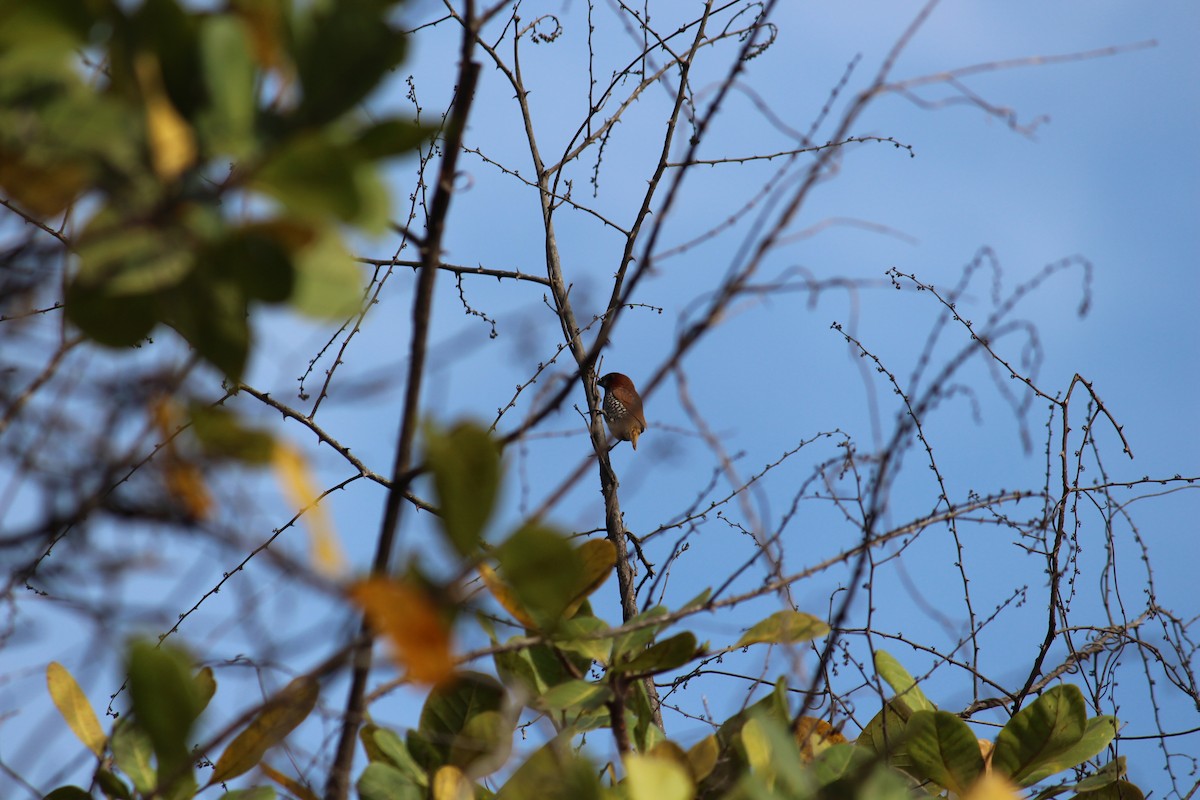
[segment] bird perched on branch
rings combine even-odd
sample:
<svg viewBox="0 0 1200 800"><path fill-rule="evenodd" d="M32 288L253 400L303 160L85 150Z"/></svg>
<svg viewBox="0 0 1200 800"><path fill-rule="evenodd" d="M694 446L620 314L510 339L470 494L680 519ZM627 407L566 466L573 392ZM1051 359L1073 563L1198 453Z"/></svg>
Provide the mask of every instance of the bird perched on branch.
<svg viewBox="0 0 1200 800"><path fill-rule="evenodd" d="M597 384L605 389L602 408L609 429L613 436L619 440L630 442L636 451L638 438L646 429L647 425L643 413L642 401L633 383L626 375L614 372L606 374L598 380Z"/></svg>

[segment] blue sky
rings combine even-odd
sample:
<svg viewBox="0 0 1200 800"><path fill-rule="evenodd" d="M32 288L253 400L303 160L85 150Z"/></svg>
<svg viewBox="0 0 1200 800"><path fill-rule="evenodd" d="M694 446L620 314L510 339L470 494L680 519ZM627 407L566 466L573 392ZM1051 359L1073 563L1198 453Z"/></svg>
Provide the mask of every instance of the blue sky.
<svg viewBox="0 0 1200 800"><path fill-rule="evenodd" d="M1064 257L1091 263L1090 310L1081 319L1082 269L1065 270L1023 300L1014 316L1031 322L1043 358L1037 383L1050 393L1065 391L1075 372L1089 380L1128 436L1136 459L1124 460L1112 431L1096 427L1113 478L1200 474L1199 377L1200 160L1197 156L1200 5L1081 2L943 3L899 58L892 77L904 79L987 62L1128 47L1112 57L986 72L966 80L969 89L1027 122L1049 116L1029 137L967 104L929 110L896 95L880 98L851 130L857 136L892 137L910 150L872 142L847 146L837 175L817 188L789 230L822 229L773 251L758 279L765 282L806 274L880 282L852 292L784 292L743 298L683 361L689 396L745 478L819 432L842 431L866 454L889 436L899 410L890 387L852 355L829 325L840 321L900 379L907 382L940 310L928 295L884 286L890 266L948 288L983 247L994 253L1004 294ZM919 9L912 1L781 5L776 43L751 62L699 152L709 159L794 147L759 109L764 105L793 129L806 130L853 58L862 60L832 110L835 121ZM497 320L496 340L484 320L465 314L451 275L441 275L435 307L427 406L436 419L492 418L561 342L540 286L469 277L462 282L469 304ZM270 632L281 671L224 665L217 708L236 709L254 696L256 679L275 687L339 642L345 607L290 583L268 564L253 562L242 579L204 605L183 627L184 639L214 663L253 651L259 628ZM981 360L957 378L977 389L939 404L925 425L951 495L1040 486L1045 468L1045 403L1035 403L1025 420L1034 448L1023 451L1020 425L996 393ZM390 462L403 384L412 277L405 269L394 276L350 351L317 421L382 473ZM613 452L628 528L644 535L691 505L717 465L669 379L647 400L648 429L636 454L623 445ZM1024 677L1047 611L1042 569L1002 527L980 524L961 533L977 616L1005 607L987 631L980 664L1008 686ZM643 383L668 356L680 328L726 271L747 234L745 224L656 264L615 333L603 365ZM447 261L540 273L544 251L536 196L518 181L468 154L448 227ZM945 531L930 531L878 568L871 625L947 650L961 636L965 615L957 553ZM789 518L783 537L786 570L798 570L854 543L854 531L831 503L808 494L792 518L788 507L816 465L841 451L828 438L806 447L765 478L751 505L767 530ZM543 153L551 161L578 124L586 90L585 3L546 4L565 26L559 41L524 48L522 58ZM603 154L598 198L591 197L590 159L572 170L575 198L627 223L640 200L661 133L665 93L655 88L626 114ZM504 509L493 536L510 528L588 455L578 392L509 456ZM1197 498L1194 489L1133 501L1129 507L1151 556L1159 601L1189 619L1196 614L1192 572ZM698 169L664 223L661 251L710 230L756 194L775 166L760 162ZM691 534L662 591L663 603L678 606L754 555L743 508L731 503L728 523L711 517ZM566 275L581 324L603 309L622 242L593 218L561 209L557 222ZM127 599L168 596L167 620L184 611L233 564L234 551L183 541L164 554L168 575L113 589ZM284 400L327 333L277 313L264 319L251 383ZM528 176L530 159L509 89L487 62L467 142ZM405 107L403 79L411 72L425 115L447 106L456 50L454 30L444 24L417 35L413 59L372 107ZM356 565L368 564L383 495L360 481L329 501L343 542ZM53 730L43 708L27 708L18 698L39 691L44 632L2 672L30 671L0 690L0 716L20 706L18 722L6 722L0 756L31 752L11 743L18 724ZM1074 609L1085 624L1107 624L1098 599L1106 536L1097 514L1084 515ZM230 482L243 496L238 534L255 544L287 518L269 481ZM931 510L937 494L919 450L909 452L885 523L897 524ZM96 704L115 688L112 669L90 671L64 614L30 602L28 617L58 624L54 657L85 675ZM604 521L591 469L551 515L566 531L592 530ZM713 676L697 680L681 706L700 714L702 694L720 720L744 701L748 682ZM774 595L693 625L718 647L782 603ZM1128 650L1121 716L1134 736L1155 732L1135 656ZM815 657L729 657L724 668L806 682ZM1133 780L1163 796L1170 788L1161 753L1152 744L1124 746ZM1127 602L1142 603L1139 546L1128 526L1118 525L1114 539ZM598 10L597 78L602 79L632 51L607 10ZM847 575L829 572L793 588L800 609L824 616ZM943 668L926 688L936 703L955 710L971 700L969 679ZM434 566L442 561L426 515L406 514L402 542ZM729 45L699 63L692 82L701 109L728 65ZM569 367L565 354L498 426L509 431ZM979 322L990 312L991 272L976 276L958 309ZM400 693L374 709L383 721L411 725L417 711L411 694ZM400 161L389 173L398 210L411 188L414 165ZM667 733L688 745L703 733L702 723L669 716ZM1168 731L1194 727L1198 721L1173 698L1162 723ZM934 662L900 643L880 641L918 674ZM330 485L348 474L327 449L312 456ZM962 331L949 328L934 354L935 367L966 343ZM997 350L1019 364L1029 340L1018 334L998 341ZM668 533L650 544L648 555L661 569L678 537ZM420 1L407 12L415 21L436 18L440 5ZM305 730L312 748L334 728L327 717ZM390 257L393 241L362 242L363 255ZM1195 733L1171 741L1175 753L1200 749ZM113 542L133 554L154 549L148 539ZM847 626L864 626L868 609L860 597ZM764 579L760 564L737 584L743 590ZM239 407L264 420L277 420L246 398ZM278 429L307 446L313 437L285 424ZM944 85L920 91L927 101L949 96ZM344 689L337 685L324 700L334 714ZM722 478L706 498L729 492ZM615 622L612 599L597 604ZM667 11L651 4L664 31ZM282 546L302 555L303 539ZM847 665L837 680L856 683Z"/></svg>

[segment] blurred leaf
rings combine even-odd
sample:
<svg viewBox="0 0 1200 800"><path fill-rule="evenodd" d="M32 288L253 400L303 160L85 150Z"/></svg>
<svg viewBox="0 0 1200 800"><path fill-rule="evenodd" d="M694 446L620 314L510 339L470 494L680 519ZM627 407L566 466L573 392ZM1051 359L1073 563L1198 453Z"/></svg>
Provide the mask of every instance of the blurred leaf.
<svg viewBox="0 0 1200 800"><path fill-rule="evenodd" d="M394 647L394 658L405 671L408 678L417 682L437 685L455 679L450 628L434 599L420 586L377 576L356 582L348 590L349 596L364 612L373 630L387 637Z"/></svg>
<svg viewBox="0 0 1200 800"><path fill-rule="evenodd" d="M997 736L991 762L994 770L1022 787L1031 785L1064 767L1059 767L1060 759L1081 741L1088 726L1085 701L1079 688L1070 684L1061 684L1050 689L1011 718ZM1093 741L1097 741L1106 734L1103 726L1096 729ZM1104 725L1111 728L1111 722Z"/></svg>
<svg viewBox="0 0 1200 800"><path fill-rule="evenodd" d="M1144 794L1134 783L1121 779L1094 791L1080 792L1077 796L1078 800L1144 800Z"/></svg>
<svg viewBox="0 0 1200 800"><path fill-rule="evenodd" d="M303 97L297 116L303 126L321 125L337 118L360 102L376 87L387 71L401 63L405 54L405 36L389 25L386 5L381 3L341 3L311 6L308 14L296 24L297 36L295 55Z"/></svg>
<svg viewBox="0 0 1200 800"><path fill-rule="evenodd" d="M450 543L460 556L473 556L478 550L484 530L494 508L501 477L501 461L498 447L485 428L475 424L463 422L444 432L430 425L425 428L425 450L426 462L432 472L441 515L442 527Z"/></svg>
<svg viewBox="0 0 1200 800"><path fill-rule="evenodd" d="M483 715L502 711L505 697L503 688L493 677L473 672L459 672L453 679L434 688L428 696L421 713L418 730L437 755L437 767L448 763L468 771L473 763L490 755L496 747L511 745L511 725L508 731L492 723L493 717L487 717L485 725L472 725L472 721Z"/></svg>
<svg viewBox="0 0 1200 800"><path fill-rule="evenodd" d="M354 146L357 152L368 159L375 160L400 155L415 150L437 133L437 129L406 119L392 118L377 122L359 133Z"/></svg>
<svg viewBox="0 0 1200 800"><path fill-rule="evenodd" d="M236 284L247 298L272 303L285 301L291 297L295 286L295 276L292 264L288 239L295 235L279 224L261 223L236 229L207 247L198 255L198 269L215 280L225 280Z"/></svg>
<svg viewBox="0 0 1200 800"><path fill-rule="evenodd" d="M339 319L358 312L362 301L362 290L360 268L346 250L338 234L333 229L324 229L308 244L292 254L295 281L290 303L300 313L320 318Z"/></svg>
<svg viewBox="0 0 1200 800"><path fill-rule="evenodd" d="M624 762L627 773L625 784L630 800L691 800L695 795L695 787L687 770L672 759L634 753L625 755Z"/></svg>
<svg viewBox="0 0 1200 800"><path fill-rule="evenodd" d="M355 172L359 165L357 159L340 146L319 133L309 133L297 137L270 153L266 161L252 176L252 185L272 196L286 207L303 216L317 221L331 215L345 222L354 223L364 212L364 201L355 178Z"/></svg>
<svg viewBox="0 0 1200 800"><path fill-rule="evenodd" d="M416 784L422 787L428 786L428 776L415 761L404 742L397 733L391 730L372 726L367 726L370 731L370 739L383 757L412 780Z"/></svg>
<svg viewBox="0 0 1200 800"><path fill-rule="evenodd" d="M310 537L312 564L317 572L332 579L340 578L346 571L346 564L336 532L327 510L320 502L321 496L304 456L298 449L284 442L276 442L272 452L272 461L276 475L288 501L298 512L303 511ZM371 614L364 602L359 604ZM423 640L427 644L433 644L428 640Z"/></svg>
<svg viewBox="0 0 1200 800"><path fill-rule="evenodd" d="M65 159L53 165L41 165L24 160L17 153L9 152L0 145L0 187L6 196L31 213L35 217L48 218L62 213L88 185L93 174L82 162Z"/></svg>
<svg viewBox="0 0 1200 800"><path fill-rule="evenodd" d="M482 581L502 607L507 611L522 625L527 628L535 628L536 624L523 607L512 590L496 573L491 567L486 564L481 563L478 568L479 574Z"/></svg>
<svg viewBox="0 0 1200 800"><path fill-rule="evenodd" d="M90 751L98 757L102 757L105 749L106 737L91 705L83 691L68 670L58 662L52 662L48 665L46 674L49 693L55 705L72 731Z"/></svg>
<svg viewBox="0 0 1200 800"><path fill-rule="evenodd" d="M895 658L885 651L877 649L874 660L876 670L879 675L895 692L897 697L901 700L913 711L936 711L936 706L928 700L911 675Z"/></svg>
<svg viewBox="0 0 1200 800"><path fill-rule="evenodd" d="M709 734L695 744L687 751L686 755L692 774L697 781L702 781L711 773L716 765L720 750L719 744L715 734Z"/></svg>
<svg viewBox="0 0 1200 800"><path fill-rule="evenodd" d="M595 661L607 666L611 657L613 642L613 638L593 638L598 634L608 630L608 624L595 616L578 614L564 621L556 632L555 646L561 650L580 655L590 662Z"/></svg>
<svg viewBox="0 0 1200 800"><path fill-rule="evenodd" d="M825 720L808 716L801 716L793 726L794 737L799 748L802 760L810 762L827 749L835 745L846 744L846 737Z"/></svg>
<svg viewBox="0 0 1200 800"><path fill-rule="evenodd" d="M44 800L93 800L91 794L76 786L70 785L56 788L44 797Z"/></svg>
<svg viewBox="0 0 1200 800"><path fill-rule="evenodd" d="M270 460L274 452L274 437L265 429L245 427L238 414L222 407L192 403L189 408L189 417L192 423L192 430L197 440L208 455L231 458L253 464L264 464Z"/></svg>
<svg viewBox="0 0 1200 800"><path fill-rule="evenodd" d="M615 663L612 668L615 672L656 674L674 669L687 663L697 655L697 644L695 636L690 632L683 632L655 644L627 661Z"/></svg>
<svg viewBox="0 0 1200 800"><path fill-rule="evenodd" d="M198 700L201 711L205 710L212 698L215 694L217 686L212 668L205 666L195 674L194 679L198 694Z"/></svg>
<svg viewBox="0 0 1200 800"><path fill-rule="evenodd" d="M95 772L95 780L106 797L122 800L133 800L133 794L130 788L114 774L108 770L100 768Z"/></svg>
<svg viewBox="0 0 1200 800"><path fill-rule="evenodd" d="M985 773L972 785L967 793L961 796L961 800L1021 800L1021 794L1013 784L1003 776L989 771Z"/></svg>
<svg viewBox="0 0 1200 800"><path fill-rule="evenodd" d="M156 647L145 641L135 641L130 649L128 666L129 686L135 720L150 739L158 759L157 777L160 782L170 776L181 775L180 781L186 782L190 777L190 747L188 739L193 726L203 707L201 696L192 673L190 657L180 649L168 646Z"/></svg>
<svg viewBox="0 0 1200 800"><path fill-rule="evenodd" d="M472 783L462 771L456 767L447 765L438 769L434 776L431 788L431 800L474 800L474 788Z"/></svg>
<svg viewBox="0 0 1200 800"><path fill-rule="evenodd" d="M571 679L549 689L542 695L541 699L548 708L561 710L577 707L585 710L596 707L612 699L613 692L605 685L601 683L594 683L583 680Z"/></svg>
<svg viewBox="0 0 1200 800"><path fill-rule="evenodd" d="M219 800L274 800L276 793L274 788L270 786L260 786L231 791L220 796Z"/></svg>
<svg viewBox="0 0 1200 800"><path fill-rule="evenodd" d="M226 781L244 774L258 765L268 750L282 742L312 712L319 695L319 684L314 678L300 677L290 682L279 694L268 703L236 738L227 746L215 766L208 785Z"/></svg>
<svg viewBox="0 0 1200 800"><path fill-rule="evenodd" d="M214 15L203 21L200 32L200 49L205 83L210 99L206 131L218 151L240 158L250 155L254 144L253 131L256 111L254 66L251 55L250 40L244 23L233 15Z"/></svg>
<svg viewBox="0 0 1200 800"><path fill-rule="evenodd" d="M6 3L0 13L0 45L44 48L54 45L66 50L82 43L94 19L94 12L84 0L41 0L37 2Z"/></svg>
<svg viewBox="0 0 1200 800"><path fill-rule="evenodd" d="M197 153L195 138L190 126L171 103L165 91L159 63L153 55L143 52L135 56L134 69L145 105L148 141L154 170L160 179L167 182L173 182L196 161Z"/></svg>
<svg viewBox="0 0 1200 800"><path fill-rule="evenodd" d="M356 784L360 800L425 800L425 792L400 771L388 764L380 762L375 762L367 765Z"/></svg>
<svg viewBox="0 0 1200 800"><path fill-rule="evenodd" d="M599 780L591 764L574 752L570 745L569 736L561 736L545 744L518 767L496 794L497 800L600 800L602 794Z"/></svg>
<svg viewBox="0 0 1200 800"><path fill-rule="evenodd" d="M277 783L299 800L319 800L318 796L307 786L265 763L259 763L259 767L265 775Z"/></svg>
<svg viewBox="0 0 1200 800"><path fill-rule="evenodd" d="M613 573L616 562L616 548L609 539L592 539L587 541L577 549L582 568L582 573L579 585L575 595L563 611L564 618L572 619L584 601L593 593L602 586Z"/></svg>
<svg viewBox="0 0 1200 800"><path fill-rule="evenodd" d="M560 533L533 523L521 528L496 549L501 574L521 605L541 630L553 630L562 619L565 609L578 592L583 578L583 567L579 554Z"/></svg>
<svg viewBox="0 0 1200 800"><path fill-rule="evenodd" d="M791 643L807 641L826 635L830 629L826 623L813 615L791 610L783 610L774 614L754 625L737 641L735 648L757 643Z"/></svg>
<svg viewBox="0 0 1200 800"><path fill-rule="evenodd" d="M114 763L131 781L138 792L142 794L148 794L155 787L155 777L152 763L153 747L149 738L129 717L123 717L115 723L111 745Z"/></svg>
<svg viewBox="0 0 1200 800"><path fill-rule="evenodd" d="M621 634L614 639L611 658L612 664L635 655L644 649L665 626L665 622L638 627L634 630ZM626 625L637 625L643 623L647 620L662 616L668 612L664 606L655 606L626 621Z"/></svg>
<svg viewBox="0 0 1200 800"><path fill-rule="evenodd" d="M906 749L921 777L926 778L960 796L973 784L984 769L984 763L975 736L967 724L955 714L943 711L917 711L908 722Z"/></svg>

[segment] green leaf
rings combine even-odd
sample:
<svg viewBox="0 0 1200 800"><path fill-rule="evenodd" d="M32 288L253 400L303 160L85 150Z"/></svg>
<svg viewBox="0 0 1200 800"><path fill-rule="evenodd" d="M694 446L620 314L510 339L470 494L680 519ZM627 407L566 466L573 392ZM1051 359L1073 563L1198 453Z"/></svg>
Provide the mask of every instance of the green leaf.
<svg viewBox="0 0 1200 800"><path fill-rule="evenodd" d="M208 276L194 276L193 280L169 296L164 320L190 343L202 357L234 381L240 380L249 355L250 339L248 298L237 284L228 280L212 279Z"/></svg>
<svg viewBox="0 0 1200 800"><path fill-rule="evenodd" d="M1032 785L1050 776L1076 766L1094 757L1104 750L1116 736L1117 722L1113 716L1098 716L1088 720L1083 735L1076 743L1057 755L1050 757L1036 769L1025 776L1025 785Z"/></svg>
<svg viewBox="0 0 1200 800"><path fill-rule="evenodd" d="M339 319L358 312L362 301L362 290L360 269L346 249L335 230L325 229L320 231L314 240L293 253L293 266L295 270L295 282L290 302L298 312L319 318Z"/></svg>
<svg viewBox="0 0 1200 800"><path fill-rule="evenodd" d="M279 694L268 703L248 725L226 748L215 765L209 785L229 780L245 773L257 766L267 751L283 741L312 711L319 696L319 683L311 677L299 677L290 682Z"/></svg>
<svg viewBox="0 0 1200 800"><path fill-rule="evenodd" d="M298 21L295 56L303 98L296 115L301 125L321 125L337 118L363 100L372 89L376 88L388 70L400 64L404 58L406 37L388 23L386 3L339 2L314 5L309 13Z"/></svg>
<svg viewBox="0 0 1200 800"><path fill-rule="evenodd" d="M109 798L119 798L119 800L132 800L133 794L129 787L114 774L106 769L97 769L95 776L96 782L100 787L102 792Z"/></svg>
<svg viewBox="0 0 1200 800"><path fill-rule="evenodd" d="M592 661L607 665L612 654L613 638L593 638L598 634L608 630L609 626L606 622L592 615L577 614L562 623L556 633L555 640L555 648L581 656L589 662L583 665L581 671L585 671Z"/></svg>
<svg viewBox="0 0 1200 800"><path fill-rule="evenodd" d="M1114 782L1094 791L1081 792L1075 796L1080 800L1144 800L1144 793L1134 784L1122 779Z"/></svg>
<svg viewBox="0 0 1200 800"><path fill-rule="evenodd" d="M930 780L960 796L964 794L982 772L984 764L977 739L967 724L955 714L943 711L919 711L914 713L908 724L906 749L919 775Z"/></svg>
<svg viewBox="0 0 1200 800"><path fill-rule="evenodd" d="M244 23L234 15L218 14L203 20L200 32L200 51L204 80L209 96L209 107L203 118L204 132L211 141L214 151L241 158L251 155L254 143L254 125L256 112L254 63L251 56L252 46Z"/></svg>
<svg viewBox="0 0 1200 800"><path fill-rule="evenodd" d="M169 646L156 647L145 641L137 641L131 645L128 666L129 686L135 720L151 741L158 760L158 781L182 773L184 782L190 776L190 752L189 735L203 706L201 696L192 673L190 658L183 650Z"/></svg>
<svg viewBox="0 0 1200 800"><path fill-rule="evenodd" d="M198 694L199 706L202 712L208 705L215 693L217 687L213 671L211 667L205 666L198 671L194 678Z"/></svg>
<svg viewBox="0 0 1200 800"><path fill-rule="evenodd" d="M115 765L129 778L138 792L143 795L151 792L155 786L155 776L152 762L153 746L148 736L128 716L118 720L114 728L111 745Z"/></svg>
<svg viewBox="0 0 1200 800"><path fill-rule="evenodd" d="M244 426L238 414L225 408L194 403L189 408L192 430L207 455L231 458L253 464L261 465L270 461L274 447L274 438L267 430Z"/></svg>
<svg viewBox="0 0 1200 800"><path fill-rule="evenodd" d="M1125 756L1119 756L1106 764L1094 773L1079 781L1074 788L1077 792L1094 791L1115 782L1126 774Z"/></svg>
<svg viewBox="0 0 1200 800"><path fill-rule="evenodd" d="M378 751L390 764L398 769L415 784L422 787L427 787L429 782L427 773L417 764L404 742L396 732L388 729L367 726L364 730L370 730L369 737Z"/></svg>
<svg viewBox="0 0 1200 800"><path fill-rule="evenodd" d="M275 150L253 176L251 183L253 187L265 192L296 213L313 220L322 220L332 216L349 223L355 222L364 212L364 203L355 174L360 162L342 146L317 133L309 133L297 137Z"/></svg>
<svg viewBox="0 0 1200 800"><path fill-rule="evenodd" d="M275 800L276 792L274 788L270 786L260 786L245 789L230 791L220 796L219 800Z"/></svg>
<svg viewBox="0 0 1200 800"><path fill-rule="evenodd" d="M915 680L895 658L885 651L879 649L875 654L875 667L878 674L895 692L897 698L901 700L913 711L936 711L936 706L928 699L917 685Z"/></svg>
<svg viewBox="0 0 1200 800"><path fill-rule="evenodd" d="M665 623L652 624L621 634L614 639L610 663L615 663L625 659L634 657L646 647L665 626ZM629 625L640 624L648 620L666 615L668 610L662 606L656 606L637 615L625 623Z"/></svg>
<svg viewBox="0 0 1200 800"><path fill-rule="evenodd" d="M454 680L431 691L421 712L418 730L421 736L430 746L436 759L436 765L423 764L428 771L448 763L467 770L473 763L489 755L505 742L511 742L511 730L507 735L491 716L479 724L472 721L481 715L502 710L505 698L503 687L493 677L473 672L463 672L456 675Z"/></svg>
<svg viewBox="0 0 1200 800"><path fill-rule="evenodd" d="M568 735L551 740L521 764L496 794L496 800L598 800L602 797L599 779L592 765L575 753Z"/></svg>
<svg viewBox="0 0 1200 800"><path fill-rule="evenodd" d="M425 460L432 472L441 515L442 527L447 538L459 555L471 556L478 552L484 529L494 509L501 479L501 461L498 447L484 427L465 421L444 432L430 425L426 428Z"/></svg>
<svg viewBox="0 0 1200 800"><path fill-rule="evenodd" d="M697 655L697 640L692 632L683 632L655 644L626 662L619 662L613 666L614 672L656 674L674 669L688 662Z"/></svg>
<svg viewBox="0 0 1200 800"><path fill-rule="evenodd" d="M612 692L606 685L582 680L573 679L560 684L552 688L543 694L541 699L549 708L563 710L578 707L584 710L589 710L603 704L612 698Z"/></svg>
<svg viewBox="0 0 1200 800"><path fill-rule="evenodd" d="M907 724L914 712L902 701L892 698L887 700L884 706L866 725L854 745L865 749L872 753L886 756L886 763L890 766L910 774L915 771L912 760L907 751Z"/></svg>
<svg viewBox="0 0 1200 800"><path fill-rule="evenodd" d="M72 731L96 757L103 757L106 739L98 719L85 694L68 670L58 662L51 662L48 666L46 675L49 692L54 703Z"/></svg>
<svg viewBox="0 0 1200 800"><path fill-rule="evenodd" d="M695 793L695 787L686 769L672 759L634 753L629 753L624 760L627 776L625 783L630 800L691 800Z"/></svg>
<svg viewBox="0 0 1200 800"><path fill-rule="evenodd" d="M291 256L291 242L284 239L279 226L260 224L235 230L207 246L198 257L197 269L201 271L211 280L235 283L247 298L272 303L285 301L291 297L295 286L295 276Z"/></svg>
<svg viewBox="0 0 1200 800"><path fill-rule="evenodd" d="M791 643L807 641L826 635L830 629L826 623L813 615L791 610L785 610L773 614L750 628L738 641L735 646L740 647L756 643Z"/></svg>
<svg viewBox="0 0 1200 800"><path fill-rule="evenodd" d="M500 571L522 606L541 630L554 630L561 621L565 610L577 593L583 579L583 567L579 554L560 533L533 523L521 528L497 548Z"/></svg>
<svg viewBox="0 0 1200 800"><path fill-rule="evenodd" d="M999 733L992 756L992 766L999 773L1008 777L1020 787L1028 786L1059 770L1060 759L1078 745L1088 727L1085 701L1078 687L1068 684L1061 684L1048 690L1034 702L1014 715ZM1104 737L1103 727L1093 733L1092 743Z"/></svg>
<svg viewBox="0 0 1200 800"><path fill-rule="evenodd" d="M93 800L92 796L84 790L76 786L69 785L56 788L44 797L44 800Z"/></svg>
<svg viewBox="0 0 1200 800"><path fill-rule="evenodd" d="M380 121L366 128L358 134L354 147L357 152L367 159L374 160L402 155L416 149L436 134L437 129L407 119L393 118Z"/></svg>
<svg viewBox="0 0 1200 800"><path fill-rule="evenodd" d="M367 765L357 781L356 787L361 800L425 800L425 791L397 768L383 762L374 762Z"/></svg>

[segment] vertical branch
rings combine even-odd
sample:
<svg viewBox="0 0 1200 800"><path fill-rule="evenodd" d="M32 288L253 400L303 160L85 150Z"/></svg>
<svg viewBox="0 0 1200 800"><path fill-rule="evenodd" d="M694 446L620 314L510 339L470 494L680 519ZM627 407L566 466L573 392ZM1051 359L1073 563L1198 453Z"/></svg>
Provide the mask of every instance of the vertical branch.
<svg viewBox="0 0 1200 800"><path fill-rule="evenodd" d="M457 161L479 74L479 64L471 60L475 24L473 2L467 0L466 22L462 39L457 91L448 121L443 160L440 167L425 236L421 246L421 265L413 306L413 332L402 421L393 466L392 483L387 495L372 571L377 576L389 572L406 489L411 478L412 449L417 424L433 293L446 220L453 193ZM371 667L373 643L364 619L359 623L362 633L352 655L353 670L340 737L326 787L325 800L343 800L347 797L357 732L363 716L365 690Z"/></svg>

